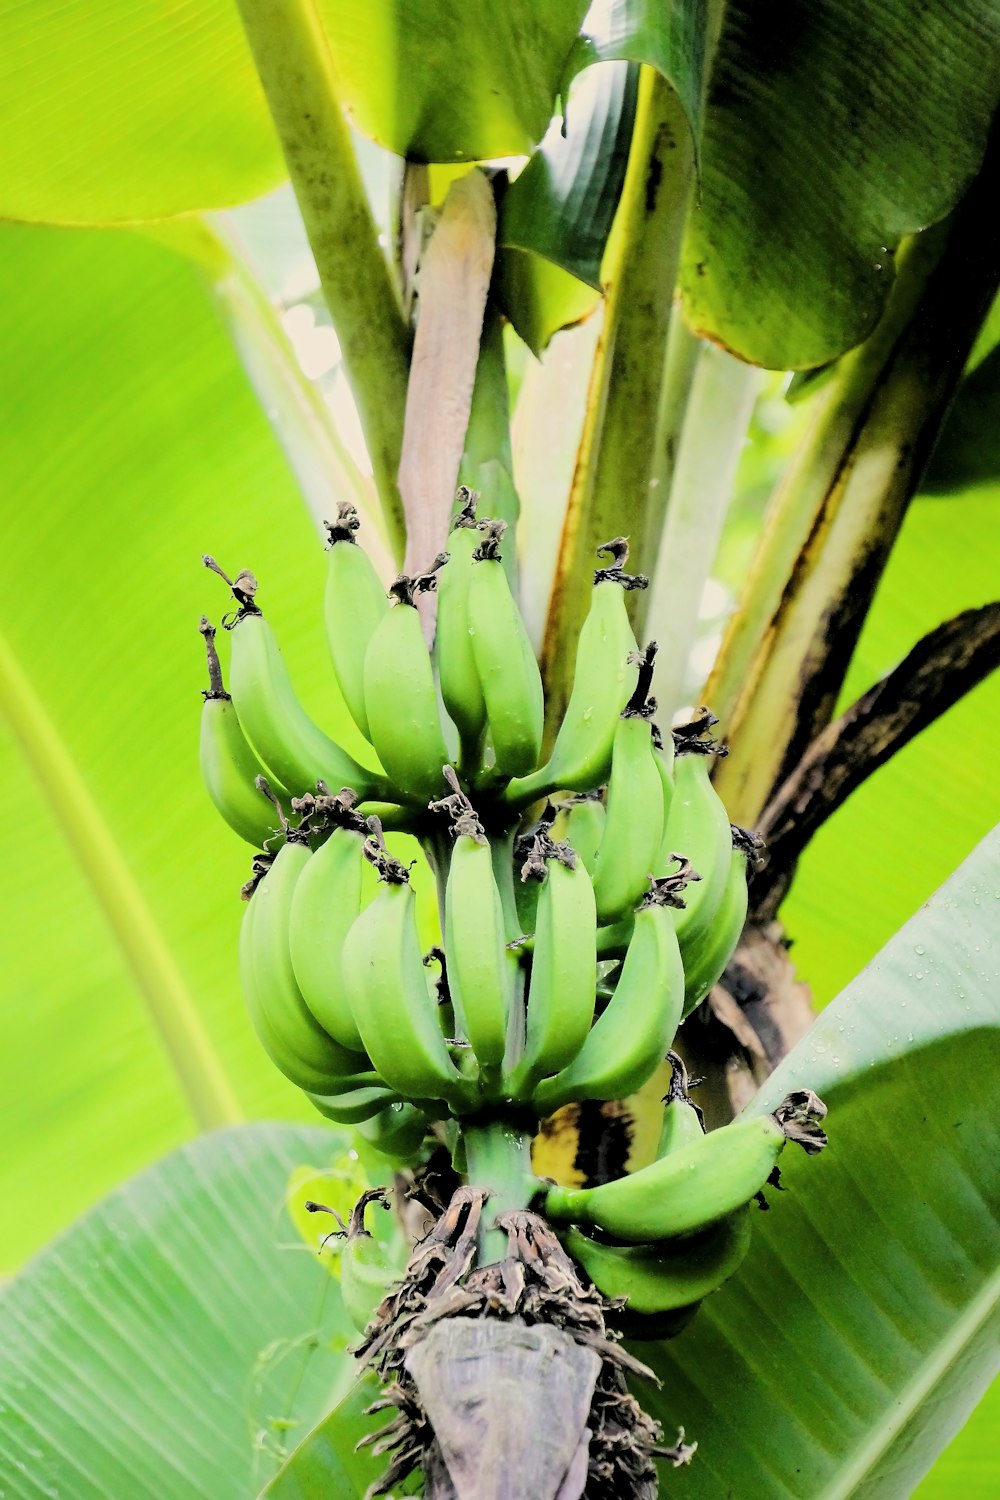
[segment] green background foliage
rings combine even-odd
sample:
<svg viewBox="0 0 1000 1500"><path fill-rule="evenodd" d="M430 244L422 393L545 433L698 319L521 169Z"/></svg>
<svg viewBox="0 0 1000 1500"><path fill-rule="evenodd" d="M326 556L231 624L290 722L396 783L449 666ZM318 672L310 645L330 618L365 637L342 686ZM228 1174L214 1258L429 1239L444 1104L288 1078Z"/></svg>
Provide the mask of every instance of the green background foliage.
<svg viewBox="0 0 1000 1500"><path fill-rule="evenodd" d="M314 624L322 569L320 543L197 270L176 253L139 235L9 227L2 231L3 321L11 400L0 443L11 492L24 498L6 525L4 637L41 695L55 734L82 774L111 836L121 849L250 1116L306 1115L296 1093L265 1061L242 1010L234 959L247 861L244 845L217 822L197 775L197 735L204 670L197 624L203 609L218 618L226 590L199 565L202 550L258 569L304 694L321 711L325 677ZM3 1094L6 1104L4 1265L8 1270L117 1182L187 1138L195 1126L131 973L34 775L32 747L19 743L4 720L4 764L17 824L5 826L2 903L12 941L4 982Z"/></svg>
<svg viewBox="0 0 1000 1500"><path fill-rule="evenodd" d="M280 151L234 6L226 0L180 0L166 10L160 0L69 0L42 0L38 5L5 7L0 18L0 126L6 145L0 181L0 216L61 223L103 223L153 217L243 201L273 187L283 175Z"/></svg>

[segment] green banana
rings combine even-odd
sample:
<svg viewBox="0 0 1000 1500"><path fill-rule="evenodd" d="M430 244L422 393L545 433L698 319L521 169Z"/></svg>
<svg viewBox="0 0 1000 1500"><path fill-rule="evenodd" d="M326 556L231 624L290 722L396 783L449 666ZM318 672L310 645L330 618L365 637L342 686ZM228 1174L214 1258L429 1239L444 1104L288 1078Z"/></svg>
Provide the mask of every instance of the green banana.
<svg viewBox="0 0 1000 1500"><path fill-rule="evenodd" d="M359 813L366 818L376 816L385 832L398 832L408 834L412 833L418 813L413 807L394 802L387 802L367 799L358 806Z"/></svg>
<svg viewBox="0 0 1000 1500"><path fill-rule="evenodd" d="M670 909L652 899L635 916L634 930L614 993L574 1059L561 1073L538 1084L532 1101L542 1117L548 1117L564 1104L580 1099L610 1100L623 1098L641 1087L663 1061L680 1022L684 991L684 972Z"/></svg>
<svg viewBox="0 0 1000 1500"><path fill-rule="evenodd" d="M366 649L375 630L389 609L387 594L367 553L357 544L355 535L360 525L355 506L342 502L338 504L338 521L325 523L329 541L324 602L324 616L327 639L335 675L348 710L365 738L371 740L365 703L364 666Z"/></svg>
<svg viewBox="0 0 1000 1500"><path fill-rule="evenodd" d="M633 932L634 918L630 916L618 922L599 927L597 933L597 954L600 961L624 957Z"/></svg>
<svg viewBox="0 0 1000 1500"><path fill-rule="evenodd" d="M677 916L677 931L682 951L686 956L688 945L711 926L718 911L729 873L732 836L728 815L710 780L712 759L719 748L712 742L697 736L680 738L674 768L674 792L664 829L658 861L661 868L677 853L687 858L693 867L692 880L698 881L685 892L685 907Z"/></svg>
<svg viewBox="0 0 1000 1500"><path fill-rule="evenodd" d="M255 782L265 769L250 746L240 726L235 706L224 688L218 656L214 644L215 630L203 615L199 627L205 640L209 670L209 688L203 692L199 755L203 779L211 801L223 818L240 837L259 849L282 836L273 805L259 790Z"/></svg>
<svg viewBox="0 0 1000 1500"><path fill-rule="evenodd" d="M366 855L379 871L381 885L374 899L353 922L344 944L342 963L346 989L358 1028L373 1065L389 1087L406 1099L464 1102L469 1092L449 1053L439 1021L438 1004L429 991L419 944L414 908L414 896L406 868L386 853L377 830L365 843Z"/></svg>
<svg viewBox="0 0 1000 1500"><path fill-rule="evenodd" d="M445 952L447 956L447 980L457 1026L484 1070L495 1070L503 1061L518 969L518 958L507 948L504 913L493 869L491 847L471 808L456 819L445 898Z"/></svg>
<svg viewBox="0 0 1000 1500"><path fill-rule="evenodd" d="M565 824L565 837L579 857L590 875L594 875L598 850L605 831L607 814L604 804L594 795L584 794L570 803Z"/></svg>
<svg viewBox="0 0 1000 1500"><path fill-rule="evenodd" d="M516 835L514 830L505 835L494 836L490 842L494 874L504 915L506 941L511 943L523 935L524 928L520 918L517 897L517 886L521 884L514 879L514 850Z"/></svg>
<svg viewBox="0 0 1000 1500"><path fill-rule="evenodd" d="M358 1332L363 1334L382 1301L395 1284L401 1280L402 1270L370 1235L347 1241L341 1256L341 1293L345 1309Z"/></svg>
<svg viewBox="0 0 1000 1500"><path fill-rule="evenodd" d="M657 702L648 693L657 644L653 642L638 656L639 678L635 692L618 721L613 742L611 771L608 787L606 824L594 867L594 890L598 920L603 925L613 923L633 911L654 872L663 833L663 788L653 743L651 717Z"/></svg>
<svg viewBox="0 0 1000 1500"><path fill-rule="evenodd" d="M389 1105L356 1126L357 1132L367 1144L382 1155L404 1163L412 1164L419 1152L430 1126L427 1114L413 1105L398 1101Z"/></svg>
<svg viewBox="0 0 1000 1500"><path fill-rule="evenodd" d="M510 871L516 919L513 931L508 930L508 940L521 939L520 951L527 952L533 947L533 934L537 925L537 914L539 895L544 877L544 863L539 864L535 857L536 850L548 845L559 817L559 811L554 803L546 802L535 824L513 840ZM527 861L534 878L529 878L523 872ZM497 880L502 892L501 875L498 871ZM514 878L521 871L521 879Z"/></svg>
<svg viewBox="0 0 1000 1500"><path fill-rule="evenodd" d="M437 618L434 651L443 701L461 737L463 769L473 773L479 764L479 748L486 724L486 706L473 652L469 621L469 589L473 568L473 554L481 538L474 515L477 497L470 489L459 487L458 498L464 502L454 521L449 540L449 562L441 571L438 585Z"/></svg>
<svg viewBox="0 0 1000 1500"><path fill-rule="evenodd" d="M346 994L342 970L342 951L348 930L362 909L366 873L370 868L362 853L367 830L364 821L342 797L328 800L337 807L336 822L325 843L311 856L296 885L289 918L288 942L296 980L308 1008L325 1031L343 1047L363 1053L364 1045Z"/></svg>
<svg viewBox="0 0 1000 1500"><path fill-rule="evenodd" d="M675 742L671 732L664 738L654 724L654 742L657 767L660 775L663 804L663 828L666 829L675 789L674 774L675 752Z"/></svg>
<svg viewBox="0 0 1000 1500"><path fill-rule="evenodd" d="M480 496L481 507L485 515L495 518L507 520L513 527L520 512L520 500L513 480L509 463L497 458L492 458L474 465L463 463L459 472L467 477ZM516 568L506 567L509 578L516 578Z"/></svg>
<svg viewBox="0 0 1000 1500"><path fill-rule="evenodd" d="M549 1188L545 1201L545 1215L555 1222L571 1222L599 1228L628 1244L668 1239L708 1227L750 1202L771 1177L788 1137L776 1114L741 1119L701 1137L628 1176L588 1189Z"/></svg>
<svg viewBox="0 0 1000 1500"><path fill-rule="evenodd" d="M508 1086L514 1097L531 1098L539 1081L569 1065L585 1043L593 1019L596 997L596 929L593 887L584 865L566 844L556 844L544 833L538 836L521 875L544 879L539 895L526 1009L524 1054L515 1064Z"/></svg>
<svg viewBox="0 0 1000 1500"><path fill-rule="evenodd" d="M513 470L510 425L510 404L504 344L504 318L491 299L486 308L463 452L458 472L459 478L482 495L481 512L490 516L501 517L515 524L521 508L512 478Z"/></svg>
<svg viewBox="0 0 1000 1500"><path fill-rule="evenodd" d="M687 1308L719 1288L740 1267L750 1245L751 1225L748 1208L744 1207L696 1234L660 1243L620 1246L594 1240L572 1226L561 1236L568 1253L581 1265L595 1286L608 1298L627 1298L627 1313L647 1317Z"/></svg>
<svg viewBox="0 0 1000 1500"><path fill-rule="evenodd" d="M400 574L391 587L395 602L373 632L366 651L364 667L365 705L372 742L393 787L397 801L401 796L424 805L441 790L442 766L449 760L439 714L432 664L414 600L416 593L429 591L434 585L434 571L448 559L443 553L428 573L412 578Z"/></svg>
<svg viewBox="0 0 1000 1500"><path fill-rule="evenodd" d="M537 766L544 723L544 696L540 673L531 643L502 565L499 545L507 524L502 521L484 521L480 523L481 539L474 552L468 587L468 619L474 660L481 686L497 774L504 777L522 776Z"/></svg>
<svg viewBox="0 0 1000 1500"><path fill-rule="evenodd" d="M368 1082L359 1082L357 1088L345 1087L339 1092L318 1093L307 1091L307 1096L321 1115L340 1124L360 1126L362 1122L372 1119L399 1102L397 1095L382 1083L377 1074L369 1073L363 1076Z"/></svg>
<svg viewBox="0 0 1000 1500"><path fill-rule="evenodd" d="M279 1069L300 1088L321 1094L332 1094L359 1085L379 1082L364 1056L340 1047L318 1024L305 1004L295 980L288 944L288 918L296 884L312 853L296 830L288 830L284 844L251 897L243 921L240 938L241 977L251 1019L263 1045Z"/></svg>
<svg viewBox="0 0 1000 1500"><path fill-rule="evenodd" d="M228 627L232 632L230 686L241 728L270 773L291 792L306 792L320 779L331 786L351 786L360 797L392 797L382 777L360 765L316 725L299 703L272 629L255 605L242 607Z"/></svg>
<svg viewBox="0 0 1000 1500"><path fill-rule="evenodd" d="M665 903L683 909L687 898L680 895L690 881L700 879L687 859L664 852L664 845L662 841L652 867L662 869L674 859L678 861L678 870L669 875L656 877L652 884L662 892L672 889L677 899L669 899ZM620 919L598 927L597 938L598 959L623 958L632 934L634 919L632 912L626 912ZM666 752L660 742L659 733L653 724L653 744L663 799L663 822L665 826L674 791L672 774L673 756L673 738L668 736ZM596 868L596 857L593 868L588 866L592 874Z"/></svg>
<svg viewBox="0 0 1000 1500"><path fill-rule="evenodd" d="M648 580L641 575L627 575L623 570L629 551L625 538L617 538L598 549L599 554L608 553L615 559L611 567L596 570L591 605L578 642L573 687L549 760L535 772L511 782L505 792L505 801L522 807L554 790L590 791L607 781L617 721L636 687L637 671L633 658L637 648L624 601L624 591L647 586Z"/></svg>
<svg viewBox="0 0 1000 1500"><path fill-rule="evenodd" d="M332 1233L345 1239L340 1258L340 1289L344 1308L358 1332L363 1333L387 1293L401 1277L401 1268L396 1265L389 1250L369 1233L365 1226L365 1215L369 1203L377 1202L385 1209L390 1208L385 1188L376 1188L364 1191L353 1210L346 1230L338 1214L323 1205L308 1200L304 1206L309 1213L322 1212L332 1214L341 1227Z"/></svg>
<svg viewBox="0 0 1000 1500"><path fill-rule="evenodd" d="M688 1016L705 998L721 977L733 955L746 921L748 906L747 857L743 851L735 848L731 852L726 883L710 927L702 928L684 947L685 986L684 1017Z"/></svg>
<svg viewBox="0 0 1000 1500"><path fill-rule="evenodd" d="M648 877L649 889L644 899L644 904L654 899L657 905L684 910L688 882L699 879L688 861L679 856L672 856L678 866L676 871L657 877ZM631 913L618 921L597 928L597 955L602 960L624 957L632 937L635 919ZM677 915L673 914L672 919L675 931L677 927Z"/></svg>
<svg viewBox="0 0 1000 1500"><path fill-rule="evenodd" d="M656 1152L656 1159L660 1159L703 1138L706 1132L702 1112L688 1096L688 1075L682 1059L672 1051L668 1056L673 1068L669 1090L665 1100L660 1132Z"/></svg>

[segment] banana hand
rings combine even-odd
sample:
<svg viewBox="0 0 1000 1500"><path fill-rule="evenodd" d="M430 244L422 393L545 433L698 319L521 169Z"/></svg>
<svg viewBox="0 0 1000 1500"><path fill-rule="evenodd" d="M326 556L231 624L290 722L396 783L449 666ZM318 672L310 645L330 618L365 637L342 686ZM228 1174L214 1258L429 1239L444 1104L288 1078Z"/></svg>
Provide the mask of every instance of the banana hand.
<svg viewBox="0 0 1000 1500"><path fill-rule="evenodd" d="M240 939L240 970L251 1020L264 1048L281 1071L301 1088L324 1095L380 1081L364 1055L342 1048L323 1030L306 1005L296 982L288 942L289 914L296 884L311 856L309 848L293 830L252 895L242 923Z"/></svg>
<svg viewBox="0 0 1000 1500"><path fill-rule="evenodd" d="M708 1227L749 1203L769 1180L789 1136L800 1139L799 1119L817 1135L816 1124L826 1109L813 1095L804 1106L791 1095L773 1115L740 1119L708 1134L628 1176L588 1189L549 1188L544 1213L555 1222L583 1224L599 1228L627 1243L641 1243L688 1234Z"/></svg>

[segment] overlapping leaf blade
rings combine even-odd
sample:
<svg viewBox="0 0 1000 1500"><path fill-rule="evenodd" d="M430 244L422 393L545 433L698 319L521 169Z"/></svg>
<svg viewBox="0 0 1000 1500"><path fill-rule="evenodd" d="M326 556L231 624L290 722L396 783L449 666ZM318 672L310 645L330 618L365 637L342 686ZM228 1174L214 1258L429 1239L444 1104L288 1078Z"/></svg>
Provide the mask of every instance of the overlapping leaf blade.
<svg viewBox="0 0 1000 1500"><path fill-rule="evenodd" d="M1000 947L994 943L1000 899L1000 832L994 832L832 1006L768 1082L750 1108L762 1113L793 1088L812 1087L829 1103L831 1146L815 1161L789 1152L782 1167L787 1196L773 1195L771 1212L756 1219L751 1253L737 1277L711 1299L685 1334L658 1349L653 1362L665 1385L652 1404L666 1423L683 1423L700 1445L695 1464L671 1479L672 1494L696 1497L749 1492L763 1500L846 1500L847 1496L906 1497L960 1424L996 1370L1000 1311Z"/></svg>
<svg viewBox="0 0 1000 1500"><path fill-rule="evenodd" d="M922 488L927 493L945 494L967 486L998 481L1000 474L1000 348L994 347L964 379L938 440Z"/></svg>
<svg viewBox="0 0 1000 1500"><path fill-rule="evenodd" d="M499 7L486 0L469 0L460 6L449 0L319 0L341 98L360 129L391 150L418 160L450 162L529 153L545 133L562 82L566 61L587 7L586 0L550 0L542 7L529 0L511 0Z"/></svg>
<svg viewBox="0 0 1000 1500"><path fill-rule="evenodd" d="M704 80L708 46L706 6L699 0L675 0L668 6L657 0L596 0L587 15L575 60L582 67L593 61L619 60L647 64L663 74L680 99L696 147L700 139L704 105Z"/></svg>
<svg viewBox="0 0 1000 1500"><path fill-rule="evenodd" d="M0 1433L0 1467L10 1500L31 1500L56 1493L78 1500L147 1495L163 1500L246 1500L274 1472L281 1453L317 1420L353 1373L344 1349L351 1336L337 1287L293 1232L283 1209L288 1175L297 1164L329 1162L343 1138L327 1129L259 1125L216 1133L182 1149L116 1191L33 1261L6 1291L0 1306L0 1383L7 1408Z"/></svg>
<svg viewBox="0 0 1000 1500"><path fill-rule="evenodd" d="M496 280L503 307L516 330L537 356L559 328L578 322L595 307L599 298L601 261L623 184L635 111L637 69L622 62L586 70L574 86L565 124L555 122L521 174L502 197L499 217Z"/></svg>
<svg viewBox="0 0 1000 1500"><path fill-rule="evenodd" d="M567 77L575 77L565 110L502 200L498 230L498 280L504 307L515 328L538 355L558 329L579 321L596 306L602 259L624 181L634 117L638 64L646 63L660 71L678 95L696 147L700 135L706 47L703 9L687 0L664 7L653 0L598 0L587 14L584 31L570 61Z"/></svg>
<svg viewBox="0 0 1000 1500"><path fill-rule="evenodd" d="M990 0L960 0L916 9L905 0L850 0L832 7L797 0L765 10L747 0L731 0L726 9L705 112L700 198L691 216L681 280L687 313L693 326L750 361L774 368L803 368L824 363L862 340L880 315L892 276L892 253L901 237L945 216L978 166L999 90L1000 16Z"/></svg>

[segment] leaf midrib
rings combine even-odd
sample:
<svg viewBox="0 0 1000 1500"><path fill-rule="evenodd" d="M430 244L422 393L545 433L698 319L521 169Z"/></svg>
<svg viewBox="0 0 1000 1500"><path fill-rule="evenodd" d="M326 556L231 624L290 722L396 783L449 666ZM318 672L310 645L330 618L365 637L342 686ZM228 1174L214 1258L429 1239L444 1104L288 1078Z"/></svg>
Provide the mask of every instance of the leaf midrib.
<svg viewBox="0 0 1000 1500"><path fill-rule="evenodd" d="M871 1475L904 1428L957 1358L1000 1303L1000 1266L987 1279L982 1288L936 1346L933 1356L924 1360L921 1367L902 1389L893 1405L893 1415L882 1419L866 1442L859 1445L850 1463L841 1466L833 1482L821 1491L816 1500L848 1500L855 1495L861 1482Z"/></svg>

